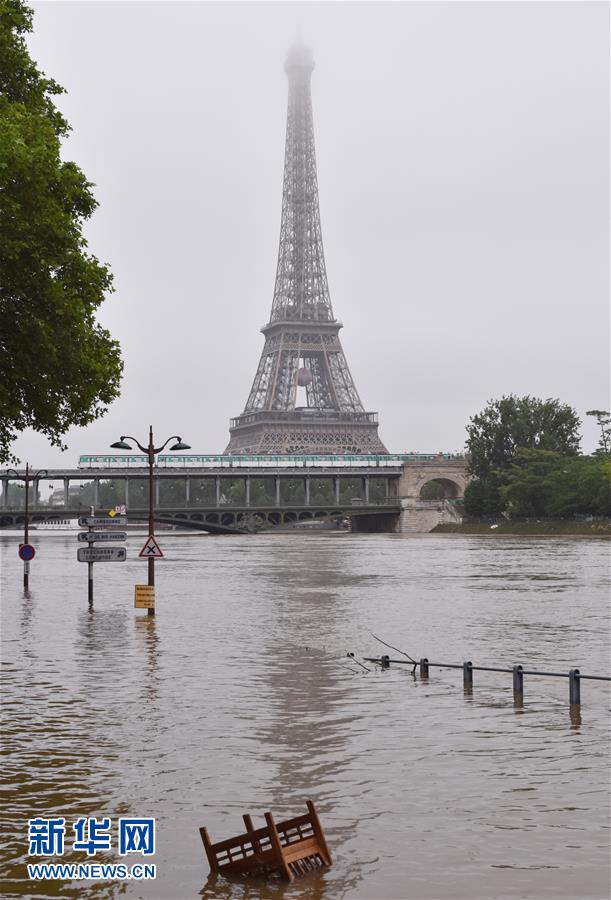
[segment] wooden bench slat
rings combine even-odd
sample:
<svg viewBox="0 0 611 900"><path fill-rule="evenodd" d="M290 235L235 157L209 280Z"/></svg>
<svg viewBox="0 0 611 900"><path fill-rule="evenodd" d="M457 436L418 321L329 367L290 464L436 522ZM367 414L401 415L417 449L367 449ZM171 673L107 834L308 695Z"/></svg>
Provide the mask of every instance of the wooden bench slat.
<svg viewBox="0 0 611 900"><path fill-rule="evenodd" d="M233 861L224 865L221 863L219 867L220 875L225 870L233 872L247 871L262 866L276 866L275 857L273 852L270 848L270 850L249 856L243 859Z"/></svg>
<svg viewBox="0 0 611 900"><path fill-rule="evenodd" d="M267 837L269 839L269 833L268 828L264 827L249 833L246 832L234 837L212 844L211 849L216 852L232 847L247 843L251 843L252 838L258 839Z"/></svg>
<svg viewBox="0 0 611 900"><path fill-rule="evenodd" d="M311 817L309 813L307 813L288 820L277 822L276 827L278 831L284 830L302 825L307 823L311 824Z"/></svg>
<svg viewBox="0 0 611 900"><path fill-rule="evenodd" d="M283 855L286 861L289 863L307 856L320 852L321 848L316 838L312 837L289 846L283 849Z"/></svg>

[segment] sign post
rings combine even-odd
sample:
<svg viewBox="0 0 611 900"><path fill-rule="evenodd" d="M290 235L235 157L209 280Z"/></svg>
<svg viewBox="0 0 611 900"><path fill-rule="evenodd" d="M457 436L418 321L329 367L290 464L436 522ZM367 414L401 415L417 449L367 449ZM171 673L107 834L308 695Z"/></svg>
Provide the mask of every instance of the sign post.
<svg viewBox="0 0 611 900"><path fill-rule="evenodd" d="M127 538L127 533L113 529L109 531L94 531L94 526L113 526L126 524L126 518L123 514L112 517L95 517L94 512L94 507L90 507L90 516L79 517L79 525L88 527L87 532L79 532L78 537L79 542L86 542L87 546L77 548L77 560L88 564L88 602L91 609L93 605L93 566L95 562L117 562L126 560L126 547L106 546L98 547L94 546L95 542L119 541L124 542Z"/></svg>
<svg viewBox="0 0 611 900"><path fill-rule="evenodd" d="M33 480L36 494L38 488L39 480L48 474L47 470L40 470L32 476L29 463L26 463L25 472L25 476L19 474L19 472L13 469L8 469L6 474L17 479L25 481L25 494L24 498L25 502L24 517L24 538L23 542L20 546L19 556L24 561L23 580L24 590L27 594L29 587L30 560L34 558L35 553L34 549L29 543L29 490L30 482ZM32 556L21 556L21 547L29 547L32 552Z"/></svg>
<svg viewBox="0 0 611 900"><path fill-rule="evenodd" d="M134 607L136 608L155 609L155 586L146 584L148 585L135 585L135 592Z"/></svg>

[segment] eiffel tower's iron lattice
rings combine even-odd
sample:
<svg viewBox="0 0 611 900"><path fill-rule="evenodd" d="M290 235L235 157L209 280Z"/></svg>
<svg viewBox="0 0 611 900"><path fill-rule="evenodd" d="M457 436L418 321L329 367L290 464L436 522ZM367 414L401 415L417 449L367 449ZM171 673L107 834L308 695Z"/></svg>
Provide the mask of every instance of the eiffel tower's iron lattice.
<svg viewBox="0 0 611 900"><path fill-rule="evenodd" d="M314 64L311 50L299 41L290 48L285 65L289 86L282 210L278 262L270 321L262 330L266 341L243 414L231 420L229 444L225 453L388 453L378 436L377 414L365 411L348 367L339 338L342 323L334 318L328 287L321 231L310 84ZM298 406L299 388L303 389L305 405Z"/></svg>

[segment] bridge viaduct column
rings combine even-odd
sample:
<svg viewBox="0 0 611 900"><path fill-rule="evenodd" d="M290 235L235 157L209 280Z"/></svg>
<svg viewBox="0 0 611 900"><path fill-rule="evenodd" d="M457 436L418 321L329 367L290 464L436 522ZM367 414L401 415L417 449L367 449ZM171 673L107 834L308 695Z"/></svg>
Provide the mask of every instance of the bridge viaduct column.
<svg viewBox="0 0 611 900"><path fill-rule="evenodd" d="M191 481L190 476L187 475L185 479L185 506L190 506L190 483Z"/></svg>
<svg viewBox="0 0 611 900"><path fill-rule="evenodd" d="M245 481L245 503L246 507L250 507L250 497L251 481L250 476L246 476Z"/></svg>
<svg viewBox="0 0 611 900"><path fill-rule="evenodd" d="M69 503L69 478L63 478L63 486L64 506L67 510Z"/></svg>
<svg viewBox="0 0 611 900"><path fill-rule="evenodd" d="M8 479L3 477L2 482L2 489L0 501L0 507L4 509L7 505L8 493Z"/></svg>
<svg viewBox="0 0 611 900"><path fill-rule="evenodd" d="M369 502L369 477L365 476L362 480L362 487L363 497L365 502Z"/></svg>
<svg viewBox="0 0 611 900"><path fill-rule="evenodd" d="M125 503L126 507L129 507L129 480L126 476L125 481Z"/></svg>
<svg viewBox="0 0 611 900"><path fill-rule="evenodd" d="M216 506L219 507L220 505L220 497L221 493L220 486L220 476L217 475L215 479L215 492Z"/></svg>
<svg viewBox="0 0 611 900"><path fill-rule="evenodd" d="M339 476L335 476L334 480L335 496L335 501L336 505L340 505L340 480Z"/></svg>
<svg viewBox="0 0 611 900"><path fill-rule="evenodd" d="M280 477L276 475L275 482L275 505L280 507Z"/></svg>
<svg viewBox="0 0 611 900"><path fill-rule="evenodd" d="M310 476L305 476L304 482L305 484L305 505L308 506L310 505Z"/></svg>
<svg viewBox="0 0 611 900"><path fill-rule="evenodd" d="M100 504L99 493L99 478L94 478L94 508L98 508Z"/></svg>

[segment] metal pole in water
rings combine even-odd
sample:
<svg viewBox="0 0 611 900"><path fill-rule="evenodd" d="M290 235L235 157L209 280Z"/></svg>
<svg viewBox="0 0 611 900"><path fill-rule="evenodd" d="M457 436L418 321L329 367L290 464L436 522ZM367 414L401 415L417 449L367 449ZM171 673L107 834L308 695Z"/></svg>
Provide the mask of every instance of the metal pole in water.
<svg viewBox="0 0 611 900"><path fill-rule="evenodd" d="M513 684L514 706L518 707L522 707L523 703L523 669L522 665L513 665Z"/></svg>
<svg viewBox="0 0 611 900"><path fill-rule="evenodd" d="M29 544L29 463L26 462L25 489L25 504L24 527L24 544ZM24 560L24 573L23 580L24 590L28 591L29 585L29 562Z"/></svg>
<svg viewBox="0 0 611 900"><path fill-rule="evenodd" d="M420 673L421 678L428 679L429 675L429 665L428 658L421 658L419 663Z"/></svg>
<svg viewBox="0 0 611 900"><path fill-rule="evenodd" d="M149 443L148 447L149 467L149 536L153 536L155 532L154 505L154 480L153 475L155 459L155 450L154 446L152 424L149 431ZM154 586L155 580L154 557L148 558L148 586ZM155 616L155 609L150 607L147 611L148 616Z"/></svg>
<svg viewBox="0 0 611 900"><path fill-rule="evenodd" d="M576 668L569 671L569 698L571 706L577 706L581 704L580 695L580 670Z"/></svg>
<svg viewBox="0 0 611 900"><path fill-rule="evenodd" d="M473 689L473 665L471 661L464 661L463 664L463 685L465 693L472 693Z"/></svg>
<svg viewBox="0 0 611 900"><path fill-rule="evenodd" d="M389 668L390 666L390 659L388 655L383 655L385 656L381 656L380 660L382 669L383 668Z"/></svg>
<svg viewBox="0 0 611 900"><path fill-rule="evenodd" d="M89 561L88 566L88 603L91 608L93 605L93 563ZM90 505L90 514L93 518L95 511L95 507ZM89 525L87 529L90 534L93 530L93 526ZM89 547L93 547L93 542L88 541L87 546Z"/></svg>

